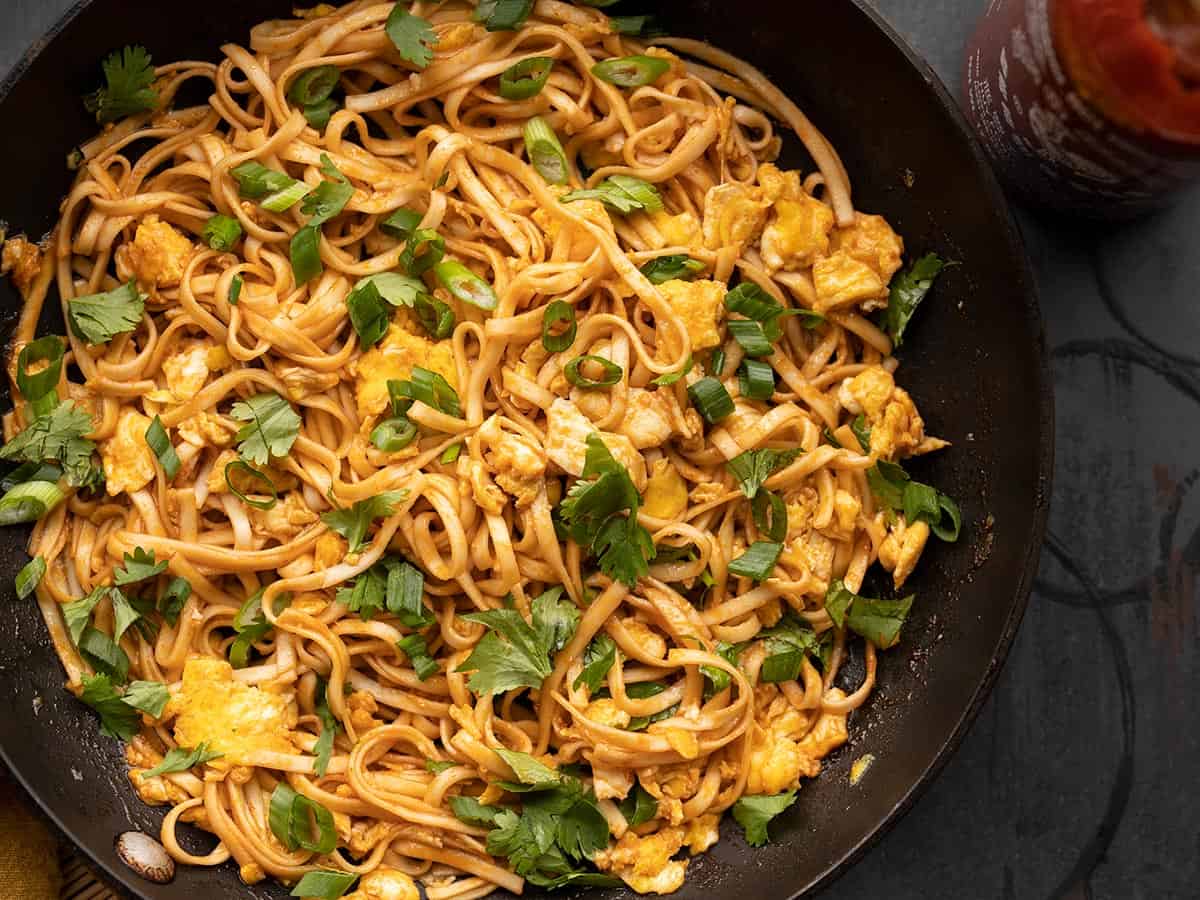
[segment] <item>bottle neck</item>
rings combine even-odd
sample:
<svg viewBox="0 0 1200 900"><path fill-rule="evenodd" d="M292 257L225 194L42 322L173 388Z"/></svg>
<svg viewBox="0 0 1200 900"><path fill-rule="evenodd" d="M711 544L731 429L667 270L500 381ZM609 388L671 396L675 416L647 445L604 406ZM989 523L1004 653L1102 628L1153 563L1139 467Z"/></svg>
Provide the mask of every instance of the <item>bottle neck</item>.
<svg viewBox="0 0 1200 900"><path fill-rule="evenodd" d="M1151 29L1175 54L1174 71L1186 88L1193 91L1200 88L1200 0L1147 0L1146 13Z"/></svg>
<svg viewBox="0 0 1200 900"><path fill-rule="evenodd" d="M1112 119L1135 133L1148 133L1169 142L1200 148L1200 0L1053 0L1055 39L1066 67L1081 94Z"/></svg>

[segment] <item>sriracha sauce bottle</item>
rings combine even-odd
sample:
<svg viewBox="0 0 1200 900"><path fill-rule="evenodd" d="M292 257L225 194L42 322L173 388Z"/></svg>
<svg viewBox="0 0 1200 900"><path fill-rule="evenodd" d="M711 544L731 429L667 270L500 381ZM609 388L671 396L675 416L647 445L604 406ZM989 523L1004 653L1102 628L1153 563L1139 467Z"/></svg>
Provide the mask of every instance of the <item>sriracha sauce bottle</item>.
<svg viewBox="0 0 1200 900"><path fill-rule="evenodd" d="M1027 200L1063 212L1101 219L1129 218L1166 204L1187 184L1200 177L1200 0L992 0L968 47L964 84L967 114L992 161L1008 185Z"/></svg>

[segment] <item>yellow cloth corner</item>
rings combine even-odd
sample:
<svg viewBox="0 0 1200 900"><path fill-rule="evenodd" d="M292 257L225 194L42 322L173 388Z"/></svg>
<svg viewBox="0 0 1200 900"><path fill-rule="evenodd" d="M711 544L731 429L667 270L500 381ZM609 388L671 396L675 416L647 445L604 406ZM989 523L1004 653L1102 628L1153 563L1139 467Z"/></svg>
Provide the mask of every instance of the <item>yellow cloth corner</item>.
<svg viewBox="0 0 1200 900"><path fill-rule="evenodd" d="M28 801L19 788L0 774L0 896L7 900L58 900L61 881L58 860L57 842L45 825L31 812Z"/></svg>

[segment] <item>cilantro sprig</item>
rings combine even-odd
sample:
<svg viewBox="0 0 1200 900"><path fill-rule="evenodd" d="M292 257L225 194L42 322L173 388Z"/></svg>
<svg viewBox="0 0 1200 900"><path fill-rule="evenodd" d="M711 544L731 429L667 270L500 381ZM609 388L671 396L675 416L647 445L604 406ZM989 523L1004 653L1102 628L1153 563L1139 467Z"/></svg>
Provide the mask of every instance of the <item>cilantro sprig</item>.
<svg viewBox="0 0 1200 900"><path fill-rule="evenodd" d="M432 60L433 54L432 47L438 43L438 37L431 24L426 19L413 15L408 11L404 2L397 2L387 20L385 26L385 32L402 58L419 68L426 68Z"/></svg>
<svg viewBox="0 0 1200 900"><path fill-rule="evenodd" d="M355 503L350 508L337 510L322 514L321 519L329 528L347 540L350 552L356 552L362 548L369 527L376 519L391 516L396 506L403 501L408 494L407 490L399 490L385 492Z"/></svg>
<svg viewBox="0 0 1200 900"><path fill-rule="evenodd" d="M732 816L744 829L747 842L754 847L760 847L769 842L768 826L772 819L781 814L795 802L798 791L792 790L778 795L762 795L742 796L732 808Z"/></svg>
<svg viewBox="0 0 1200 900"><path fill-rule="evenodd" d="M142 46L126 46L121 50L113 52L101 64L106 83L104 87L84 97L85 109L95 114L99 124L107 124L126 116L154 109L158 104L158 96L152 87L155 77L151 56Z"/></svg>
<svg viewBox="0 0 1200 900"><path fill-rule="evenodd" d="M948 263L935 253L930 253L913 262L910 267L895 277L890 285L888 306L883 314L883 325L897 349L902 345L905 331L914 314L931 289L935 280Z"/></svg>
<svg viewBox="0 0 1200 900"><path fill-rule="evenodd" d="M599 436L595 433L588 435L585 465L580 478L569 490L558 511L571 539L594 556L605 574L632 587L648 570L648 561L656 555L650 534L636 522L641 499L627 471L614 458Z"/></svg>
<svg viewBox="0 0 1200 900"><path fill-rule="evenodd" d="M531 605L531 622L527 622L516 609L501 609L465 614L462 618L485 625L489 629L466 660L458 666L458 671L473 672L467 686L478 695L498 694L520 687L538 688L553 669L551 655L565 647L574 633L580 617L579 611L570 600L562 598L562 588L557 586L537 597Z"/></svg>
<svg viewBox="0 0 1200 900"><path fill-rule="evenodd" d="M100 471L91 460L96 444L83 436L92 430L92 420L86 411L69 402L64 402L37 418L0 449L0 459L35 464L51 461L59 462L69 483L76 487L97 485L102 479Z"/></svg>
<svg viewBox="0 0 1200 900"><path fill-rule="evenodd" d="M617 886L620 881L581 867L608 844L610 831L594 795L578 778L547 767L530 755L501 748L496 751L513 770L518 781L499 783L505 790L522 795L521 809L483 805L469 797L452 797L451 807L457 817L473 826L490 828L486 842L489 853L507 858L514 871L536 886L551 888L572 884L598 886Z"/></svg>
<svg viewBox="0 0 1200 900"><path fill-rule="evenodd" d="M254 396L234 404L230 413L233 418L247 423L238 431L239 451L243 458L260 466L266 465L271 457L279 458L286 457L299 433L301 418L284 398L273 392Z"/></svg>

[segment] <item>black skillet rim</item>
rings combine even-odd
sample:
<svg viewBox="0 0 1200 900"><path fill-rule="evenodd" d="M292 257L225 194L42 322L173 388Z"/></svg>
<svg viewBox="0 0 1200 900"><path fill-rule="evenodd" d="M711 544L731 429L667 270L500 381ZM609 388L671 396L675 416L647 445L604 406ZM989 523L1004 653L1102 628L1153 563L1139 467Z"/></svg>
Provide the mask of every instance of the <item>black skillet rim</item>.
<svg viewBox="0 0 1200 900"><path fill-rule="evenodd" d="M985 704L1007 659L1028 606L1048 519L1055 447L1053 384L1036 282L1017 222L995 175L957 102L935 71L883 17L863 0L848 1L901 52L907 63L917 70L969 149L989 207L999 211L1004 233L1019 263L1013 277L1037 351L1039 392L1038 415L1042 436L1038 454L1039 492L1025 557L1010 611L989 666L953 731L927 767L875 828L827 869L813 884L789 896L794 900L806 893L815 893L833 882L852 866L912 809L915 803L946 766ZM136 896L142 896L129 872L119 871L91 855L46 801L32 790L23 775L13 767L6 749L0 743L0 758L27 795L35 800L40 810L106 878ZM47 44L69 25L94 0L79 0L24 53L0 84L0 103L23 77Z"/></svg>

